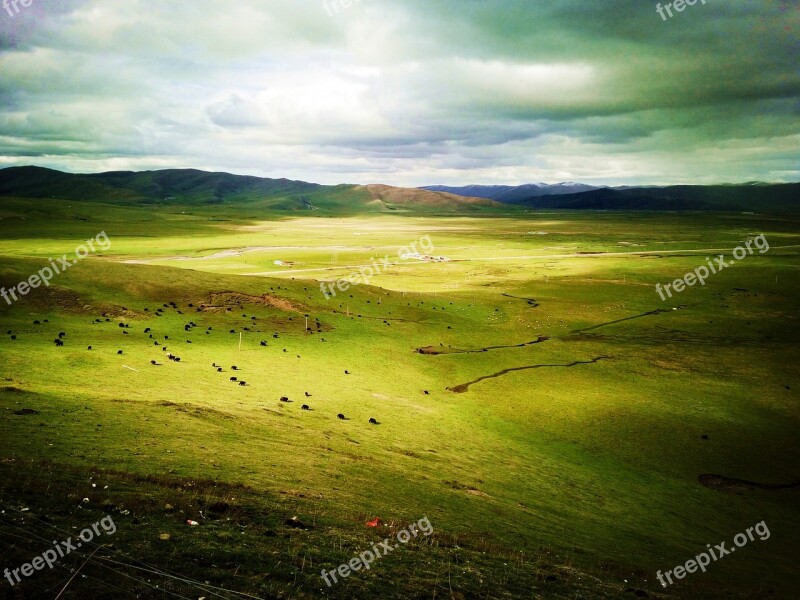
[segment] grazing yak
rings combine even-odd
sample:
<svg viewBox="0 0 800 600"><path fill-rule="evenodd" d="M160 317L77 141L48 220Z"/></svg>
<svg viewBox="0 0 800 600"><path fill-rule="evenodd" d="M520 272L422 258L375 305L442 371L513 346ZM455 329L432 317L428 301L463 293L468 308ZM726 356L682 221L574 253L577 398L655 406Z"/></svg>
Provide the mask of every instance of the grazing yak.
<svg viewBox="0 0 800 600"><path fill-rule="evenodd" d="M377 420L374 418L370 418L369 421L370 424L378 425L379 424Z"/></svg>
<svg viewBox="0 0 800 600"><path fill-rule="evenodd" d="M344 414L340 413L337 416L338 419L342 420L346 420L346 418Z"/></svg>
<svg viewBox="0 0 800 600"><path fill-rule="evenodd" d="M240 381L239 384L241 386L245 386L247 385L246 381Z"/></svg>
<svg viewBox="0 0 800 600"><path fill-rule="evenodd" d="M285 396L282 396L280 399L281 402L290 402L289 398Z"/></svg>
<svg viewBox="0 0 800 600"><path fill-rule="evenodd" d="M236 377L230 377L230 381L235 382L236 382L238 378Z"/></svg>
<svg viewBox="0 0 800 600"><path fill-rule="evenodd" d="M310 410L310 407L308 405L304 404L303 403L302 408L301 406L302 410L306 410L306 411Z"/></svg>

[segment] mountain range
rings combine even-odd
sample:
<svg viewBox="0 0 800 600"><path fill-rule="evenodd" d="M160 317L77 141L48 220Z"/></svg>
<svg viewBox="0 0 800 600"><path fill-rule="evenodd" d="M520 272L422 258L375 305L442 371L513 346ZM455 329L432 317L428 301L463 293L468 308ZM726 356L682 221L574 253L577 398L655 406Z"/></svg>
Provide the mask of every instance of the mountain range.
<svg viewBox="0 0 800 600"><path fill-rule="evenodd" d="M486 213L511 214L541 209L600 210L687 210L793 212L800 210L800 183L774 184L755 182L731 185L693 186L641 186L601 187L580 183L565 182L556 184L535 183L517 186L428 186L421 188L406 188L383 185L324 185L286 179L275 179L187 169L173 169L141 172L121 171L92 174L74 174L33 166L0 169L0 197L48 198L130 205L175 205L188 206L241 205L276 212L316 212L323 214L398 213Z"/></svg>
<svg viewBox="0 0 800 600"><path fill-rule="evenodd" d="M329 186L286 179L275 179L187 169L176 169L137 172L125 171L90 174L72 174L34 166L0 169L0 196L24 198L59 198L69 200L131 205L159 205L214 206L238 205L278 212L302 212L317 211L322 214L348 214L392 212L472 212L506 208L501 204L485 198L464 197L443 192L378 185L341 185Z"/></svg>
<svg viewBox="0 0 800 600"><path fill-rule="evenodd" d="M593 186L580 183L565 182L556 184L533 183L516 186L498 185L470 185L458 187L442 186L444 185L425 186L421 188L431 191L452 193L458 195L484 198L511 204L531 198L541 196L579 193L599 189L600 186Z"/></svg>

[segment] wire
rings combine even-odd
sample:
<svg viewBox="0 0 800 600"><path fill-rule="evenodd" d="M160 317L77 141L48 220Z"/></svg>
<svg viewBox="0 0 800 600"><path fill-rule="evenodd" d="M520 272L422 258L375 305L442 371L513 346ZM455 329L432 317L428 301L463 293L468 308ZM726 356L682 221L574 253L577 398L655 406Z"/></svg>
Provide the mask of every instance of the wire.
<svg viewBox="0 0 800 600"><path fill-rule="evenodd" d="M261 598L245 593L214 586L162 569L139 560L117 549L117 553L143 566L140 567L106 557L97 557L101 561L106 561L126 567L143 571L158 575L167 579L172 579L194 587L205 592L221 598L226 598L212 590L218 590L225 593L256 600L262 600ZM71 532L65 531L54 525L46 522L31 513L21 511L9 506L8 509L22 514L34 521L41 523L40 527L51 529L59 532L71 538ZM150 584L133 577L126 575L111 567L100 565L113 571L150 586ZM26 532L26 530L12 523L7 523L11 526ZM95 552L102 547L92 541L84 543L97 545ZM75 550L75 554L83 556L82 552ZM39 540L49 541L44 537ZM161 589L167 593L171 592Z"/></svg>

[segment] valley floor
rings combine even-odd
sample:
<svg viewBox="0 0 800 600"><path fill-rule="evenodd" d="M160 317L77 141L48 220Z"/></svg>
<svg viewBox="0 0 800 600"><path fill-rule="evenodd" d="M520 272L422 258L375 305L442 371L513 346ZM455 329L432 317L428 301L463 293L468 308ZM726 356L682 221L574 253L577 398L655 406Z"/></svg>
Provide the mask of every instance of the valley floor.
<svg viewBox="0 0 800 600"><path fill-rule="evenodd" d="M15 569L109 515L117 528L31 575L1 582L10 597L101 598L791 598L795 591L800 524L798 325L800 222L796 217L723 214L553 212L520 218L380 217L209 220L206 214L161 213L136 219L119 206L102 211L74 204L56 216L7 207L0 220L0 284L8 290L103 230L111 243L12 303L0 302L0 554L3 568ZM321 577L426 517L433 528L329 586ZM768 244L678 293L674 281L761 235ZM674 569L725 540L736 551L680 579ZM448 261L410 260L410 248L417 248ZM763 523L745 545L735 536ZM674 293L662 300L655 286L669 283ZM674 583L663 587L658 578L668 571ZM95 217L71 221L69 211Z"/></svg>

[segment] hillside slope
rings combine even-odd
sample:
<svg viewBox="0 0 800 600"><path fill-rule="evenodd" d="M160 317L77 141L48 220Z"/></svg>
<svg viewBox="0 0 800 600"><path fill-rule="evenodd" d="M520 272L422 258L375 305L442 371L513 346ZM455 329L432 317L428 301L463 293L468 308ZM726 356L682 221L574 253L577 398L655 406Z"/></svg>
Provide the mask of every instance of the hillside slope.
<svg viewBox="0 0 800 600"><path fill-rule="evenodd" d="M460 212L505 207L492 201L412 188L401 188L379 185L361 186L344 184L329 186L285 179L274 179L186 169L134 172L109 172L97 174L69 174L54 170L31 166L0 169L0 197L61 199L112 204L182 206L194 207L232 205L242 205L266 211L283 212L315 212L336 215L403 211L424 212Z"/></svg>

